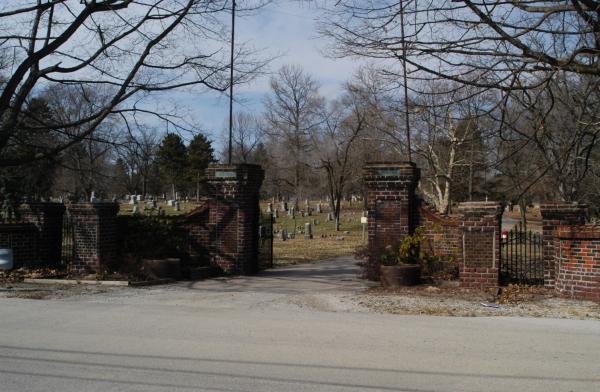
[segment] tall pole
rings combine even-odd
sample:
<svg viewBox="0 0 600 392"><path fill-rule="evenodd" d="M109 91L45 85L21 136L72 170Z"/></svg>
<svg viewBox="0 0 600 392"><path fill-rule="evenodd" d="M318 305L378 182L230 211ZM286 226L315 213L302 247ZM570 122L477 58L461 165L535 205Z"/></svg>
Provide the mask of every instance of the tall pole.
<svg viewBox="0 0 600 392"><path fill-rule="evenodd" d="M231 47L230 70L230 86L229 109L229 137L228 160L228 164L232 164L232 142L233 120L233 103L234 63L234 55L235 33L235 12L236 4L235 0L232 0L232 8L231 12L232 18L231 25L232 23L231 34Z"/></svg>
<svg viewBox="0 0 600 392"><path fill-rule="evenodd" d="M407 51L405 37L404 7L404 0L400 0L400 15L401 29L402 51L403 85L404 83L404 99L405 121L407 143L408 157L408 161L412 163L411 154L411 138L410 127L409 114L408 91L408 85L407 70L406 61Z"/></svg>

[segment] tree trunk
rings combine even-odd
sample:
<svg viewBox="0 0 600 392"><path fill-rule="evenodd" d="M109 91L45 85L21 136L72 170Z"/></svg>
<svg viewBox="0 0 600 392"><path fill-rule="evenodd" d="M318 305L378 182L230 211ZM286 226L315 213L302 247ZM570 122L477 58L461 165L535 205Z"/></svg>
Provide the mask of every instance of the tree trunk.
<svg viewBox="0 0 600 392"><path fill-rule="evenodd" d="M198 171L196 181L196 201L199 202L200 196L200 174Z"/></svg>

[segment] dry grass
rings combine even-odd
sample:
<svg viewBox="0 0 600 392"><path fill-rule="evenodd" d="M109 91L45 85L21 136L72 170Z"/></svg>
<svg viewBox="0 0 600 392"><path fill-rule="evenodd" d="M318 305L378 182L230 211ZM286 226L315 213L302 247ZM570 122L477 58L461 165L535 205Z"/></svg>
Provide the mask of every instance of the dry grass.
<svg viewBox="0 0 600 392"><path fill-rule="evenodd" d="M295 221L285 213L280 213L274 224L274 229L278 232L285 228L290 234L296 226L295 238L283 241L279 235L275 233L274 244L274 265L283 265L314 261L341 256L352 255L357 247L366 243L362 239L362 227L360 220L362 213L362 203L344 203L342 209L342 215L340 231L335 231L334 222L327 222L327 216L328 208L326 203L322 203L324 213L319 214L313 213L312 216L303 217L297 213ZM187 213L201 205L195 202L181 202L181 212L163 202L156 203L164 209L167 215L179 215ZM308 221L312 224L313 240L304 239L304 234L300 231ZM158 209L145 209L146 203L141 201L138 205L141 214L156 215ZM127 203L121 203L119 214L124 215L131 215L133 206ZM268 201L263 201L260 209L265 213ZM315 208L317 201L311 201L310 206ZM317 225L313 224L315 220L319 221Z"/></svg>
<svg viewBox="0 0 600 392"><path fill-rule="evenodd" d="M334 222L328 222L326 208L322 214L314 213L310 216L303 217L296 213L296 220L292 219L285 213L278 212L279 216L275 219L274 228L278 233L284 228L290 233L296 228L295 238L283 241L279 234L275 234L274 243L274 265L283 265L314 261L353 254L358 246L363 245L362 234L362 227L360 220L362 210L359 202L352 205L347 204L343 205L340 231L335 231ZM313 239L305 239L303 231L305 223L312 223ZM266 202L261 204L262 212L266 211ZM314 208L316 201L309 204ZM315 220L319 221L317 225L313 224Z"/></svg>
<svg viewBox="0 0 600 392"><path fill-rule="evenodd" d="M194 201L184 202L183 200L180 204L181 211L176 211L175 206L168 206L166 202L157 202L157 209L147 208L145 202L139 202L137 205L139 209L140 213L148 215L158 215L158 207L162 207L165 211L165 215L181 215L189 212L198 207L202 205L202 203L198 203ZM132 215L133 205L126 203L120 203L119 215Z"/></svg>

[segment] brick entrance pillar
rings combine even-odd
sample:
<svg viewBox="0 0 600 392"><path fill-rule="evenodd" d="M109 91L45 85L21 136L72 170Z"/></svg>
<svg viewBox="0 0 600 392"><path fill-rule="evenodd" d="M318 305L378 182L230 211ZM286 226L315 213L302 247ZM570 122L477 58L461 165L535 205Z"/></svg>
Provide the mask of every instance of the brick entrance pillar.
<svg viewBox="0 0 600 392"><path fill-rule="evenodd" d="M420 172L414 163L406 162L376 162L367 164L363 170L368 216L368 228L369 266L366 270L367 279L378 279L378 273L379 257L381 249L388 245L398 244L403 237L413 232L416 222L416 209L415 190L420 177Z"/></svg>
<svg viewBox="0 0 600 392"><path fill-rule="evenodd" d="M34 224L37 228L39 233L38 242L38 262L42 265L50 266L59 264L61 260L63 218L65 210L65 206L61 203L41 202L29 203L23 208L22 217L25 222Z"/></svg>
<svg viewBox="0 0 600 392"><path fill-rule="evenodd" d="M561 226L581 225L585 223L587 212L587 206L579 203L555 202L545 202L540 205L540 212L542 216L543 242L544 276L544 286L550 288L554 288L556 271L554 238L556 229Z"/></svg>
<svg viewBox="0 0 600 392"><path fill-rule="evenodd" d="M69 268L71 273L77 274L98 273L106 266L116 262L117 254L117 225L116 218L119 208L118 203L99 202L97 203L84 203L72 204L68 206L72 221L74 237L74 262Z"/></svg>
<svg viewBox="0 0 600 392"><path fill-rule="evenodd" d="M459 204L459 211L463 216L460 226L461 236L462 259L459 264L460 276L460 285L464 287L484 288L489 287L495 287L499 285L500 242L500 228L502 213L502 206L496 202L466 202Z"/></svg>
<svg viewBox="0 0 600 392"><path fill-rule="evenodd" d="M258 242L260 209L259 202L259 193L264 177L264 172L260 165L241 164L233 165L211 165L206 171L210 197L209 208L209 226L211 226L211 263L229 274L251 274L258 271Z"/></svg>

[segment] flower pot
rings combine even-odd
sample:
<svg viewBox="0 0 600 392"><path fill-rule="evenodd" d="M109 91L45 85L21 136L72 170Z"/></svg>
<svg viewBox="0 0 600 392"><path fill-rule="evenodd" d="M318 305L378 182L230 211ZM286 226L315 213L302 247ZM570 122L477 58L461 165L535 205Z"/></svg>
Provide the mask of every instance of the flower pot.
<svg viewBox="0 0 600 392"><path fill-rule="evenodd" d="M380 265L380 280L384 288L392 288L404 286L412 286L420 283L421 269L421 265L417 264L402 264L398 265L388 266Z"/></svg>
<svg viewBox="0 0 600 392"><path fill-rule="evenodd" d="M12 249L9 249L4 248L0 249L0 270L9 270L13 268L13 253Z"/></svg>
<svg viewBox="0 0 600 392"><path fill-rule="evenodd" d="M181 262L179 258L166 258L164 259L146 259L142 260L142 265L143 269L149 276L153 278L164 279L168 278L177 280L181 278Z"/></svg>

